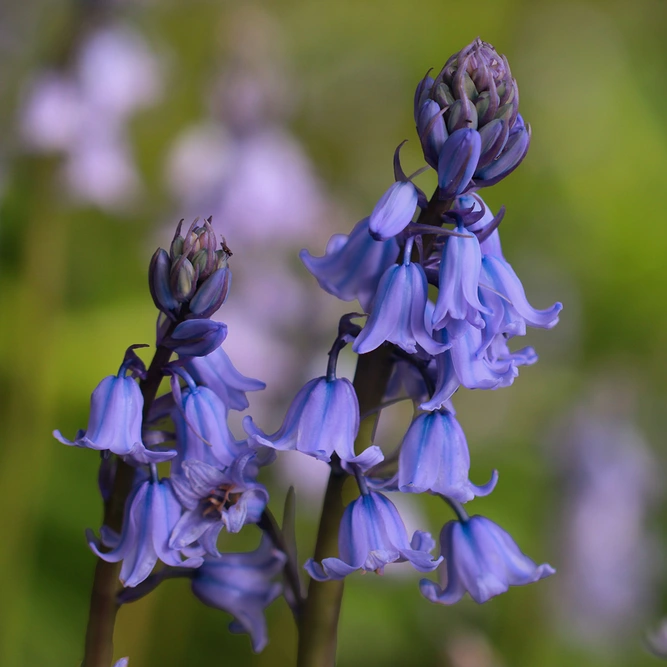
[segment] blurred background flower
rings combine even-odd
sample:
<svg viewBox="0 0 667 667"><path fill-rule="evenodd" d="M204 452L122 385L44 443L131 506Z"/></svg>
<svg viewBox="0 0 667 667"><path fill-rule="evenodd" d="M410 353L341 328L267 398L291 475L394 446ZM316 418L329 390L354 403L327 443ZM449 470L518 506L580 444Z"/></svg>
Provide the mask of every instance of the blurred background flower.
<svg viewBox="0 0 667 667"><path fill-rule="evenodd" d="M126 346L151 340L155 316L145 274L154 248L168 243L179 218L209 217L232 251L233 286L219 316L230 328L224 347L241 373L268 382L267 391L249 394L251 415L268 432L275 431L299 386L323 373L339 316L351 307L323 293L297 259L302 246L318 257L332 233L349 233L392 183L391 155L402 138L406 173L421 166L412 113L413 89L427 70L479 35L507 55L520 88L522 114L534 131L528 157L512 177L484 193L493 211L506 204L502 247L538 309L560 300L565 306L558 329L528 334L542 358L506 390L457 394L456 410L472 452L472 480L498 467L501 479L491 497L475 499L470 509L502 525L536 562L550 562L558 572L538 586L518 588L479 607L467 599L450 608L430 605L420 597L415 576L349 578L340 631L340 664L548 667L642 667L656 662L641 643L641 629L666 613L663 523L667 513L658 491L663 476L667 389L666 230L660 197L667 164L667 136L664 119L667 6L654 0L621 1L480 0L473 15L466 3L307 2L303 0L240 2L32 2L0 4L0 304L5 317L0 348L0 588L2 592L0 664L15 667L78 665L94 560L85 543L84 527L99 525L101 512L96 487L98 459L57 445L49 435L56 424L71 435L86 419L89 397L100 378L116 371ZM248 638L227 633L230 617L193 600L186 581L169 581L154 594L120 611L116 655L146 667L227 661L239 665L292 665L296 636L283 599L268 607L269 645L260 656L250 653ZM278 513L286 485L297 485L299 545L301 559L311 556L321 463L283 454L268 484ZM399 443L411 411L399 403L383 413L377 440L387 452ZM439 502L409 503L408 529L437 529L450 517ZM224 536L222 548L237 552L257 547L256 531ZM342 354L338 375L351 377L352 355Z"/></svg>

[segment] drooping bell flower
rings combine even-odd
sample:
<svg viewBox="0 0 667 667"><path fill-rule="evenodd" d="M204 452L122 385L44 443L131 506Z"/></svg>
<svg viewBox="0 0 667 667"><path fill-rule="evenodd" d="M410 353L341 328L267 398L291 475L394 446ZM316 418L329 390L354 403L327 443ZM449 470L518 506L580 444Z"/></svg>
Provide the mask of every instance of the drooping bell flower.
<svg viewBox="0 0 667 667"><path fill-rule="evenodd" d="M171 334L162 338L158 337L158 344L163 345L182 357L201 357L209 355L219 347L227 336L227 326L223 323L207 319L192 319L179 323Z"/></svg>
<svg viewBox="0 0 667 667"><path fill-rule="evenodd" d="M258 522L269 498L269 494L263 485L251 479L247 470L248 460L256 455L251 453L238 458L230 468L220 469L197 460L185 460L180 467L183 472L172 474L171 481L174 492L186 511L174 527L169 544L173 549L183 549L197 542L201 545L205 552L213 556L219 556L216 543L219 534L223 527L230 533L238 533L245 524Z"/></svg>
<svg viewBox="0 0 667 667"><path fill-rule="evenodd" d="M383 458L380 448L376 446L369 447L359 455L355 457L354 442L358 432L360 419L358 399L350 381L344 378L332 378L321 377L309 381L298 393L293 401L279 430L268 436L256 426L250 417L244 418L243 425L252 442L279 450L297 450L328 463L335 452L344 464L354 464L366 470L380 462Z"/></svg>
<svg viewBox="0 0 667 667"><path fill-rule="evenodd" d="M283 586L273 580L283 569L286 559L285 554L274 548L269 538L264 536L257 550L245 553L224 553L217 558L206 557L203 564L196 571L192 579L192 590L195 596L207 605L230 613L235 619L230 625L230 631L249 633L254 653L262 652L268 641L267 625L264 615L264 609L279 596Z"/></svg>
<svg viewBox="0 0 667 667"><path fill-rule="evenodd" d="M477 515L463 521L451 521L444 526L440 536L441 552L446 561L441 568L446 583L444 588L433 582L425 579L420 582L420 590L428 600L442 604L453 604L461 599L466 592L479 604L509 590L510 586L523 585L535 582L556 572L549 564L536 565L531 559L524 555L508 533L487 518Z"/></svg>
<svg viewBox="0 0 667 667"><path fill-rule="evenodd" d="M384 241L375 241L369 232L369 219L365 218L356 225L349 235L336 234L328 242L324 257L314 257L306 250L302 250L299 255L306 268L317 280L322 289L342 300L349 301L358 299L363 308L368 310L374 298L378 284L385 270L394 263L399 251L399 247L395 237Z"/></svg>
<svg viewBox="0 0 667 667"><path fill-rule="evenodd" d="M495 487L498 477L496 470L487 484L480 487L473 484L469 481L470 456L464 432L455 417L445 409L418 415L411 424L402 442L399 456L398 487L400 491L412 493L434 492L464 503L475 497L488 495Z"/></svg>
<svg viewBox="0 0 667 667"><path fill-rule="evenodd" d="M215 467L219 465L230 467L237 457L245 451L243 442L236 441L227 424L227 408L213 390L203 386L198 386L188 374L182 371L178 373L187 381L187 387L181 392L178 382L172 380L172 391L176 403L171 414L175 427L178 454L173 463L174 472L178 472L183 461L188 459L199 460Z"/></svg>
<svg viewBox="0 0 667 667"><path fill-rule="evenodd" d="M100 543L89 530L87 534L90 547L98 557L108 562L123 561L120 574L120 580L126 587L135 587L149 576L158 560L175 567L199 567L204 560L196 555L183 560L179 551L169 546L170 534L181 516L181 507L174 494L169 480L139 479L127 499L122 534L118 535L104 525L101 532L101 543L110 548L108 552L102 552Z"/></svg>
<svg viewBox="0 0 667 667"><path fill-rule="evenodd" d="M406 243L403 263L390 266L384 273L380 282L370 315L363 329L354 342L353 349L358 355L372 351L387 341L395 344L408 353L416 353L418 345L429 354L437 354L448 347L435 341L430 332L426 327L424 314L427 306L427 283L423 268L417 263L410 260L413 238Z"/></svg>
<svg viewBox="0 0 667 667"><path fill-rule="evenodd" d="M92 393L89 419L87 429L78 431L75 441L71 441L63 437L59 430L53 432L54 437L64 444L97 450L108 450L115 454L124 458L128 463L139 464L157 463L171 459L177 454L173 450L162 452L147 450L142 441L142 414L144 399L138 384L131 376L126 376L128 362L124 362L120 367L118 375L105 377Z"/></svg>
<svg viewBox="0 0 667 667"><path fill-rule="evenodd" d="M405 526L394 504L382 494L371 491L362 495L346 507L341 523L339 535L339 550L340 558L331 557L323 559L321 564L310 558L304 566L312 578L318 581L341 579L357 570L372 571L382 574L385 566L390 563L407 561L420 572L429 572L436 569L442 558L435 559L429 554L436 544L430 534L417 530L410 542Z"/></svg>
<svg viewBox="0 0 667 667"><path fill-rule="evenodd" d="M369 219L369 231L374 240L383 241L391 239L402 231L411 222L417 207L419 193L411 181L397 181L384 193L376 205Z"/></svg>
<svg viewBox="0 0 667 667"><path fill-rule="evenodd" d="M230 359L222 347L218 347L216 350L204 357L193 357L185 365L186 369L198 385L203 385L212 390L229 409L240 410L245 410L249 404L245 392L252 391L258 391L265 388L265 383L255 379L244 376L235 368Z"/></svg>
<svg viewBox="0 0 667 667"><path fill-rule="evenodd" d="M466 236L447 236L440 263L438 289L438 294L432 320L434 329L444 329L451 321L465 321L477 328L481 328L485 325L480 313L489 311L480 301L478 293L482 259L479 243L475 234L467 232L461 221L455 231Z"/></svg>

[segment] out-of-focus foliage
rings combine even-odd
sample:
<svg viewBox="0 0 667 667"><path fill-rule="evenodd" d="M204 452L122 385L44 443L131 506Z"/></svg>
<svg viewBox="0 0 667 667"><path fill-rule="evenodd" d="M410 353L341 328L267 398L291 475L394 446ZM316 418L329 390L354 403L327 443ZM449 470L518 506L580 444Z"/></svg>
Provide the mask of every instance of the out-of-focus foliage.
<svg viewBox="0 0 667 667"><path fill-rule="evenodd" d="M0 418L0 664L9 667L61 667L79 664L94 562L82 532L100 523L96 455L60 446L49 434L56 426L69 436L86 421L90 393L102 376L115 372L127 344L152 341L155 314L145 280L148 260L181 217L212 214L233 252L234 285L220 316L230 326L229 350L241 371L268 382L267 390L251 400L250 412L274 427L302 381L323 373L341 305L320 292L295 258L302 245L321 255L327 238L367 215L392 180L391 155L402 139L405 171L421 167L412 117L412 91L424 72L479 35L508 57L521 92L521 113L534 129L531 150L518 171L484 195L494 210L504 203L503 246L537 308L561 299L565 306L558 328L529 335L542 358L509 389L457 395L456 405L471 448L473 482L487 479L491 467L501 471L498 489L468 506L502 525L536 562L550 562L560 573L479 606L467 599L452 608L435 607L419 596L415 574L349 577L340 630L341 665L450 665L454 667L609 667L654 665L641 640L642 629L667 611L660 507L667 392L667 233L661 202L667 168L666 5L657 0L568 2L516 0L385 2L374 0L246 2L33 2L0 5ZM262 655L251 654L247 637L228 634L228 616L199 604L183 581L167 582L153 595L120 611L116 637L117 657L130 654L132 667L293 664L296 634L283 599L269 608L270 645ZM89 35L111 25L139 36L154 60L155 95L109 121L108 102L96 100L78 120L67 148L46 152L26 135L26 106L37 77L51 70L73 76ZM310 470L299 473L290 457L269 484L279 507L289 480L297 486L300 556L311 555L319 496ZM66 166L84 155L74 176L102 189L124 158L133 169L133 187L101 198L73 190ZM440 502L408 498L405 520L435 533L450 516ZM378 435L389 448L410 415L404 405L390 410ZM570 623L580 599L570 593L596 579L586 598L590 622ZM254 548L258 537L251 529L227 541L230 549ZM625 503L605 502L617 489Z"/></svg>

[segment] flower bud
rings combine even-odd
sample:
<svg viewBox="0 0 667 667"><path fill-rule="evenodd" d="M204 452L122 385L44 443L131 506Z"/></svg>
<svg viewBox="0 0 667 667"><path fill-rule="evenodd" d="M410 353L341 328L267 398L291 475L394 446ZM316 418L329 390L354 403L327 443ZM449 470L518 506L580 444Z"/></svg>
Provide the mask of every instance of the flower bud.
<svg viewBox="0 0 667 667"><path fill-rule="evenodd" d="M228 268L221 268L212 273L196 291L190 302L190 313L189 318L207 318L214 314L226 300L231 282L231 273Z"/></svg>
<svg viewBox="0 0 667 667"><path fill-rule="evenodd" d="M185 256L181 256L172 267L170 278L170 286L175 299L180 302L187 301L192 295L196 287L197 276L194 268L190 261Z"/></svg>
<svg viewBox="0 0 667 667"><path fill-rule="evenodd" d="M531 133L530 126L524 126L521 120L521 124L518 128L516 123L514 130L509 135L507 142L498 156L485 166L479 168L475 173L475 181L478 186L488 186L497 183L514 170L521 162L527 153L529 146Z"/></svg>
<svg viewBox="0 0 667 667"><path fill-rule="evenodd" d="M476 168L481 170L500 157L509 136L520 127L518 112L519 95L506 58L498 54L493 47L477 38L458 53L451 56L434 81L427 77L420 82L415 95L415 114L427 162L433 166L432 147L423 135L424 119L421 114L428 112L428 117L433 118L437 113L435 107L425 107L427 100L437 104L442 114L446 129L452 134L459 130L468 129L478 130L482 137L480 164ZM521 150L517 149L503 163L502 168L492 168L493 177L485 176L481 184L475 171L475 185L487 185L496 182L509 173L507 166ZM527 144L525 136L514 140L527 150ZM523 156L512 167L516 167Z"/></svg>
<svg viewBox="0 0 667 667"><path fill-rule="evenodd" d="M226 337L228 328L225 324L205 319L192 319L180 323L174 330L171 335L164 338L160 343L181 356L206 356L219 347Z"/></svg>
<svg viewBox="0 0 667 667"><path fill-rule="evenodd" d="M481 136L475 129L459 129L452 133L445 142L440 153L438 163L438 181L442 198L452 198L464 192L469 185L477 166L481 151Z"/></svg>
<svg viewBox="0 0 667 667"><path fill-rule="evenodd" d="M418 195L416 188L410 181L399 181L392 184L379 200L370 216L369 229L371 236L378 241L385 241L397 235L411 222L417 207Z"/></svg>
<svg viewBox="0 0 667 667"><path fill-rule="evenodd" d="M151 260L149 268L149 289L154 302L157 308L173 319L173 312L177 310L179 306L178 301L173 296L170 285L170 272L171 264L169 256L166 251L160 248L156 251Z"/></svg>

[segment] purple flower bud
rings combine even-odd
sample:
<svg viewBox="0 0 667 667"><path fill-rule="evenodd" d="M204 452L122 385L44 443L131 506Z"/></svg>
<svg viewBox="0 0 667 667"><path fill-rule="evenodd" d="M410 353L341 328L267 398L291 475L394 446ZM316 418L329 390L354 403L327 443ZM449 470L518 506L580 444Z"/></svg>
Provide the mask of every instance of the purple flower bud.
<svg viewBox="0 0 667 667"><path fill-rule="evenodd" d="M481 141L481 152L476 171L476 175L486 166L498 157L505 146L507 142L509 134L509 126L507 122L499 119L495 119L479 130Z"/></svg>
<svg viewBox="0 0 667 667"><path fill-rule="evenodd" d="M227 335L227 328L225 324L205 319L193 319L178 324L170 336L165 337L159 343L183 357L191 356L202 357L211 353L222 344Z"/></svg>
<svg viewBox="0 0 667 667"><path fill-rule="evenodd" d="M218 348L205 357L193 357L185 364L185 368L199 385L204 385L213 391L229 409L240 410L245 410L249 404L245 392L252 391L258 391L264 389L266 385L261 381L244 376L236 369L222 347Z"/></svg>
<svg viewBox="0 0 667 667"><path fill-rule="evenodd" d="M186 256L182 256L171 266L170 277L170 286L171 292L176 300L180 302L188 301L191 297L196 289L197 285L197 275L192 263L188 260Z"/></svg>
<svg viewBox="0 0 667 667"><path fill-rule="evenodd" d="M341 523L339 535L339 548L340 558L331 557L323 559L321 565L310 558L304 566L312 578L318 581L341 579L359 569L383 573L385 565L389 563L409 561L414 568L422 572L429 572L435 569L443 558L434 560L430 552L436 544L429 534L417 530L409 543L407 531L396 508L390 500L380 493L370 492L359 497L346 508Z"/></svg>
<svg viewBox="0 0 667 667"><path fill-rule="evenodd" d="M152 257L149 268L149 287L151 295L155 304L158 309L174 319L173 313L179 308L179 303L173 296L170 285L170 276L171 262L169 256L165 250L159 248Z"/></svg>
<svg viewBox="0 0 667 667"><path fill-rule="evenodd" d="M204 560L200 557L192 557L182 561L179 551L171 549L168 545L169 537L181 514L181 507L173 493L170 482L167 478L159 481L147 480L136 483L133 490L127 500L123 525L123 533L119 536L107 527L102 528L102 544L113 549L108 552L102 552L98 541L89 530L87 534L90 547L97 556L107 562L123 561L120 574L120 580L126 587L135 587L149 576L158 560L175 567L199 567Z"/></svg>
<svg viewBox="0 0 667 667"><path fill-rule="evenodd" d="M446 560L441 569L446 584L444 589L433 582L425 579L420 582L421 593L430 601L442 604L452 604L459 601L467 591L477 603L482 603L497 595L507 591L512 585L523 585L535 582L556 572L549 564L537 565L520 551L510 535L489 519L478 515L466 521L451 521L444 526L440 535L441 551Z"/></svg>
<svg viewBox="0 0 667 667"><path fill-rule="evenodd" d="M385 270L395 262L399 249L397 241L393 238L383 241L375 241L369 234L369 219L367 218L358 223L349 235L335 235L329 240L324 257L314 257L306 250L300 251L300 258L310 273L315 276L322 289L342 300L349 301L358 299L364 309L369 310L379 282Z"/></svg>
<svg viewBox="0 0 667 667"><path fill-rule="evenodd" d="M309 381L299 392L293 401L279 430L271 435L267 435L257 428L250 417L244 418L243 425L251 440L259 444L279 450L297 450L323 461L329 462L334 452L338 455L343 463L357 464L362 470L366 470L380 462L383 457L379 447L371 446L359 455L355 456L354 443L359 427L359 406L355 390L349 380L342 378L327 380L324 376Z"/></svg>
<svg viewBox="0 0 667 667"><path fill-rule="evenodd" d="M487 496L495 487L498 477L495 471L487 484L481 487L472 484L469 479L470 457L464 432L455 417L446 410L420 414L412 422L402 442L399 458L398 489L403 492L420 493L428 491L440 494L463 503L467 502L476 496Z"/></svg>
<svg viewBox="0 0 667 667"><path fill-rule="evenodd" d="M120 376L111 376L104 378L93 392L91 399L91 405L88 426L85 431L79 431L73 442L63 437L59 430L53 432L54 437L64 444L98 450L108 450L131 463L139 464L156 463L168 460L175 456L175 451L155 452L146 449L142 442L142 413L144 402L140 388L133 378L124 376L125 370L121 367Z"/></svg>
<svg viewBox="0 0 667 667"><path fill-rule="evenodd" d="M353 344L353 349L358 355L372 351L386 341L394 343L407 352L415 353L419 344L428 354L438 354L447 346L436 342L426 328L424 319L427 297L427 286L426 277L421 266L417 263L394 264L387 269L381 279L369 318L364 328Z"/></svg>
<svg viewBox="0 0 667 667"><path fill-rule="evenodd" d="M523 120L520 127L516 127L510 132L509 137L502 151L497 158L485 166L477 170L475 174L475 182L478 187L484 187L492 185L498 182L513 171L521 162L527 153L529 146L531 134L530 126L523 126Z"/></svg>
<svg viewBox="0 0 667 667"><path fill-rule="evenodd" d="M189 308L190 311L189 318L207 318L214 314L226 300L231 284L231 271L226 267L215 270L199 287L190 301Z"/></svg>
<svg viewBox="0 0 667 667"><path fill-rule="evenodd" d="M485 326L479 312L489 312L480 302L478 297L479 279L481 268L481 252L477 237L472 233L465 237L449 236L446 240L442 255L439 272L439 289L432 322L435 329L442 329L454 320L466 321L478 328ZM457 227L457 233L466 234L466 228L462 224Z"/></svg>
<svg viewBox="0 0 667 667"><path fill-rule="evenodd" d="M419 124L419 118L422 107L429 95L434 82L433 78L427 75L420 82L415 90L414 103L414 118L417 125Z"/></svg>
<svg viewBox="0 0 667 667"><path fill-rule="evenodd" d="M392 184L376 205L369 219L369 230L372 237L379 241L385 241L397 235L411 222L417 207L418 195L416 188L410 181L399 181Z"/></svg>
<svg viewBox="0 0 667 667"><path fill-rule="evenodd" d="M438 180L441 198L445 199L454 197L464 192L468 187L476 169L481 152L481 138L478 132L473 129L462 128L455 131L447 138L440 152L438 162Z"/></svg>
<svg viewBox="0 0 667 667"><path fill-rule="evenodd" d="M274 548L267 537L263 537L259 547L256 551L245 553L225 553L217 558L206 557L202 565L194 574L192 581L192 592L205 604L232 614L236 618L229 627L232 632L245 632L250 635L254 653L262 652L268 641L267 625L264 616L264 609L279 596L282 590L281 584L272 581L282 570L287 559L283 553Z"/></svg>
<svg viewBox="0 0 667 667"><path fill-rule="evenodd" d="M437 169L438 160L440 152L448 136L447 130L440 106L434 100L426 100L421 107L417 121L417 128L426 161L432 168Z"/></svg>

